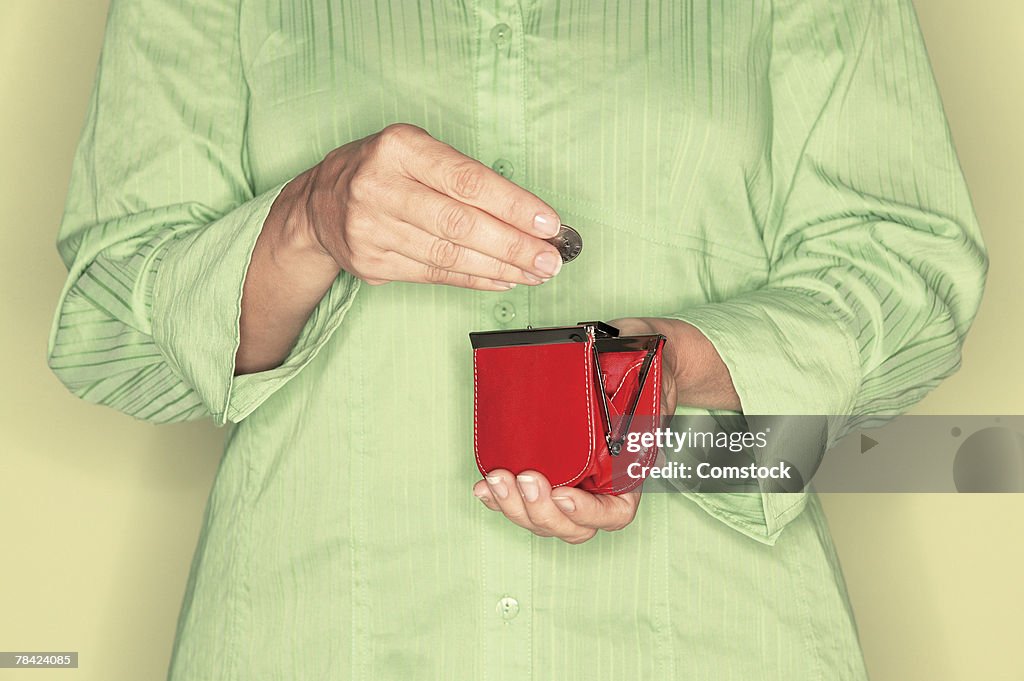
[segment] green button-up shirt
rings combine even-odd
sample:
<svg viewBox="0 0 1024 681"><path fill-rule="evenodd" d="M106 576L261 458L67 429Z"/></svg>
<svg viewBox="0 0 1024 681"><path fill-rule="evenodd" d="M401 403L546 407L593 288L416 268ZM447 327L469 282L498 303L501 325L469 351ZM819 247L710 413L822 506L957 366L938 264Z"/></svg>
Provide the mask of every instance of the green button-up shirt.
<svg viewBox="0 0 1024 681"><path fill-rule="evenodd" d="M978 305L987 262L909 0L781 0L705 1L433 0L429 2L114 0L87 122L76 159L58 248L70 271L50 340L50 365L74 393L155 423L209 417L232 428L208 507L181 614L170 675L172 679L460 679L592 681L607 679L863 679L865 674L849 605L821 508L813 494L648 494L630 527L577 546L534 536L473 499L471 332L631 316L679 317L702 329L725 360L746 413L829 413L832 440L871 415L903 411L958 366L960 345ZM543 198L585 236L585 252L547 284L497 293L399 283L370 288L343 272L311 317L284 365L262 373L232 376L246 263L280 186L336 147L397 122L414 123Z"/></svg>

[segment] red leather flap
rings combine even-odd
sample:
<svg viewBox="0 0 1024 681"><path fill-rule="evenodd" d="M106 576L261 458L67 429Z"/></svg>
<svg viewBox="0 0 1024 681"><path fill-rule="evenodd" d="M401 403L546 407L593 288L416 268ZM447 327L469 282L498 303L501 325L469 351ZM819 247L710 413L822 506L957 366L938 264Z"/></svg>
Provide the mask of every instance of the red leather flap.
<svg viewBox="0 0 1024 681"><path fill-rule="evenodd" d="M599 416L595 411L594 375L591 355L592 341L474 349L475 412L474 435L477 464L483 475L496 468L506 468L515 474L530 469L541 471L553 485L574 484L588 469L594 456L594 433L601 431Z"/></svg>

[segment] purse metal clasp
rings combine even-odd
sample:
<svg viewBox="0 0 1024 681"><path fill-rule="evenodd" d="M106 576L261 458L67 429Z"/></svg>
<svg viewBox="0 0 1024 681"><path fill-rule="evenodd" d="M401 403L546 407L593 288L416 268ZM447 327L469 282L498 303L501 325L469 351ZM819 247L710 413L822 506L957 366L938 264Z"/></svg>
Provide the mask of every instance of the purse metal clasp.
<svg viewBox="0 0 1024 681"><path fill-rule="evenodd" d="M660 337L652 336L648 343L647 352L642 363L638 379L638 388L631 401L630 406L616 428L612 425L603 373L601 369L598 350L595 343L593 354L594 369L597 376L602 411L604 418L606 442L610 456L619 456L633 420L660 342ZM602 322L580 322L578 326L583 326L594 341L604 338L619 338L619 330Z"/></svg>

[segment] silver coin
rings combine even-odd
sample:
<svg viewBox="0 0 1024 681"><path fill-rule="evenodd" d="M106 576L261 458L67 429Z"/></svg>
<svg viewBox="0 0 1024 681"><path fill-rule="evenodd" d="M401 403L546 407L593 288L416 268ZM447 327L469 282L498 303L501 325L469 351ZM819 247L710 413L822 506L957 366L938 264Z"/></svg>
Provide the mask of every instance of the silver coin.
<svg viewBox="0 0 1024 681"><path fill-rule="evenodd" d="M583 247L583 241L581 236L573 227L562 224L559 233L554 237L547 239L559 252L564 263L567 263L575 259L580 253Z"/></svg>

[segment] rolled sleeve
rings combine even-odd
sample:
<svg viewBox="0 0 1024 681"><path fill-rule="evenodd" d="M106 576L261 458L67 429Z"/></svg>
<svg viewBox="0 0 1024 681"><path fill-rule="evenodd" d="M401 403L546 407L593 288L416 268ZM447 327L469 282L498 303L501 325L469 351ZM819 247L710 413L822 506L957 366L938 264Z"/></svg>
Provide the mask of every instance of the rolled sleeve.
<svg viewBox="0 0 1024 681"><path fill-rule="evenodd" d="M360 280L343 271L314 310L286 359L275 369L235 377L235 357L240 341L239 323L245 274L262 227L283 184L247 202L222 218L166 245L161 256L152 262L152 337L166 360L181 377L187 377L190 385L218 423L236 422L244 418L314 358L340 323L353 300Z"/></svg>
<svg viewBox="0 0 1024 681"><path fill-rule="evenodd" d="M696 326L712 342L728 368L745 414L827 415L826 448L858 425L888 419L908 409L959 367L962 342L978 309L987 270L987 256L951 139L912 5L908 0L839 3L799 1L776 3L771 79L774 114L772 160L774 200L762 235L770 266L767 284L757 290L669 314ZM806 504L805 493L762 492L741 499L725 494L694 495L693 499L712 514L759 541L771 543Z"/></svg>
<svg viewBox="0 0 1024 681"><path fill-rule="evenodd" d="M274 370L234 377L243 287L252 253L269 211L286 181L268 189L255 187L248 167L246 141L249 93L239 50L239 0L113 0L87 118L73 163L69 191L57 245L68 272L49 337L48 364L74 395L154 423L213 417L219 424L243 419L317 355L342 320L358 289L358 280L343 271L311 315L285 362Z"/></svg>

